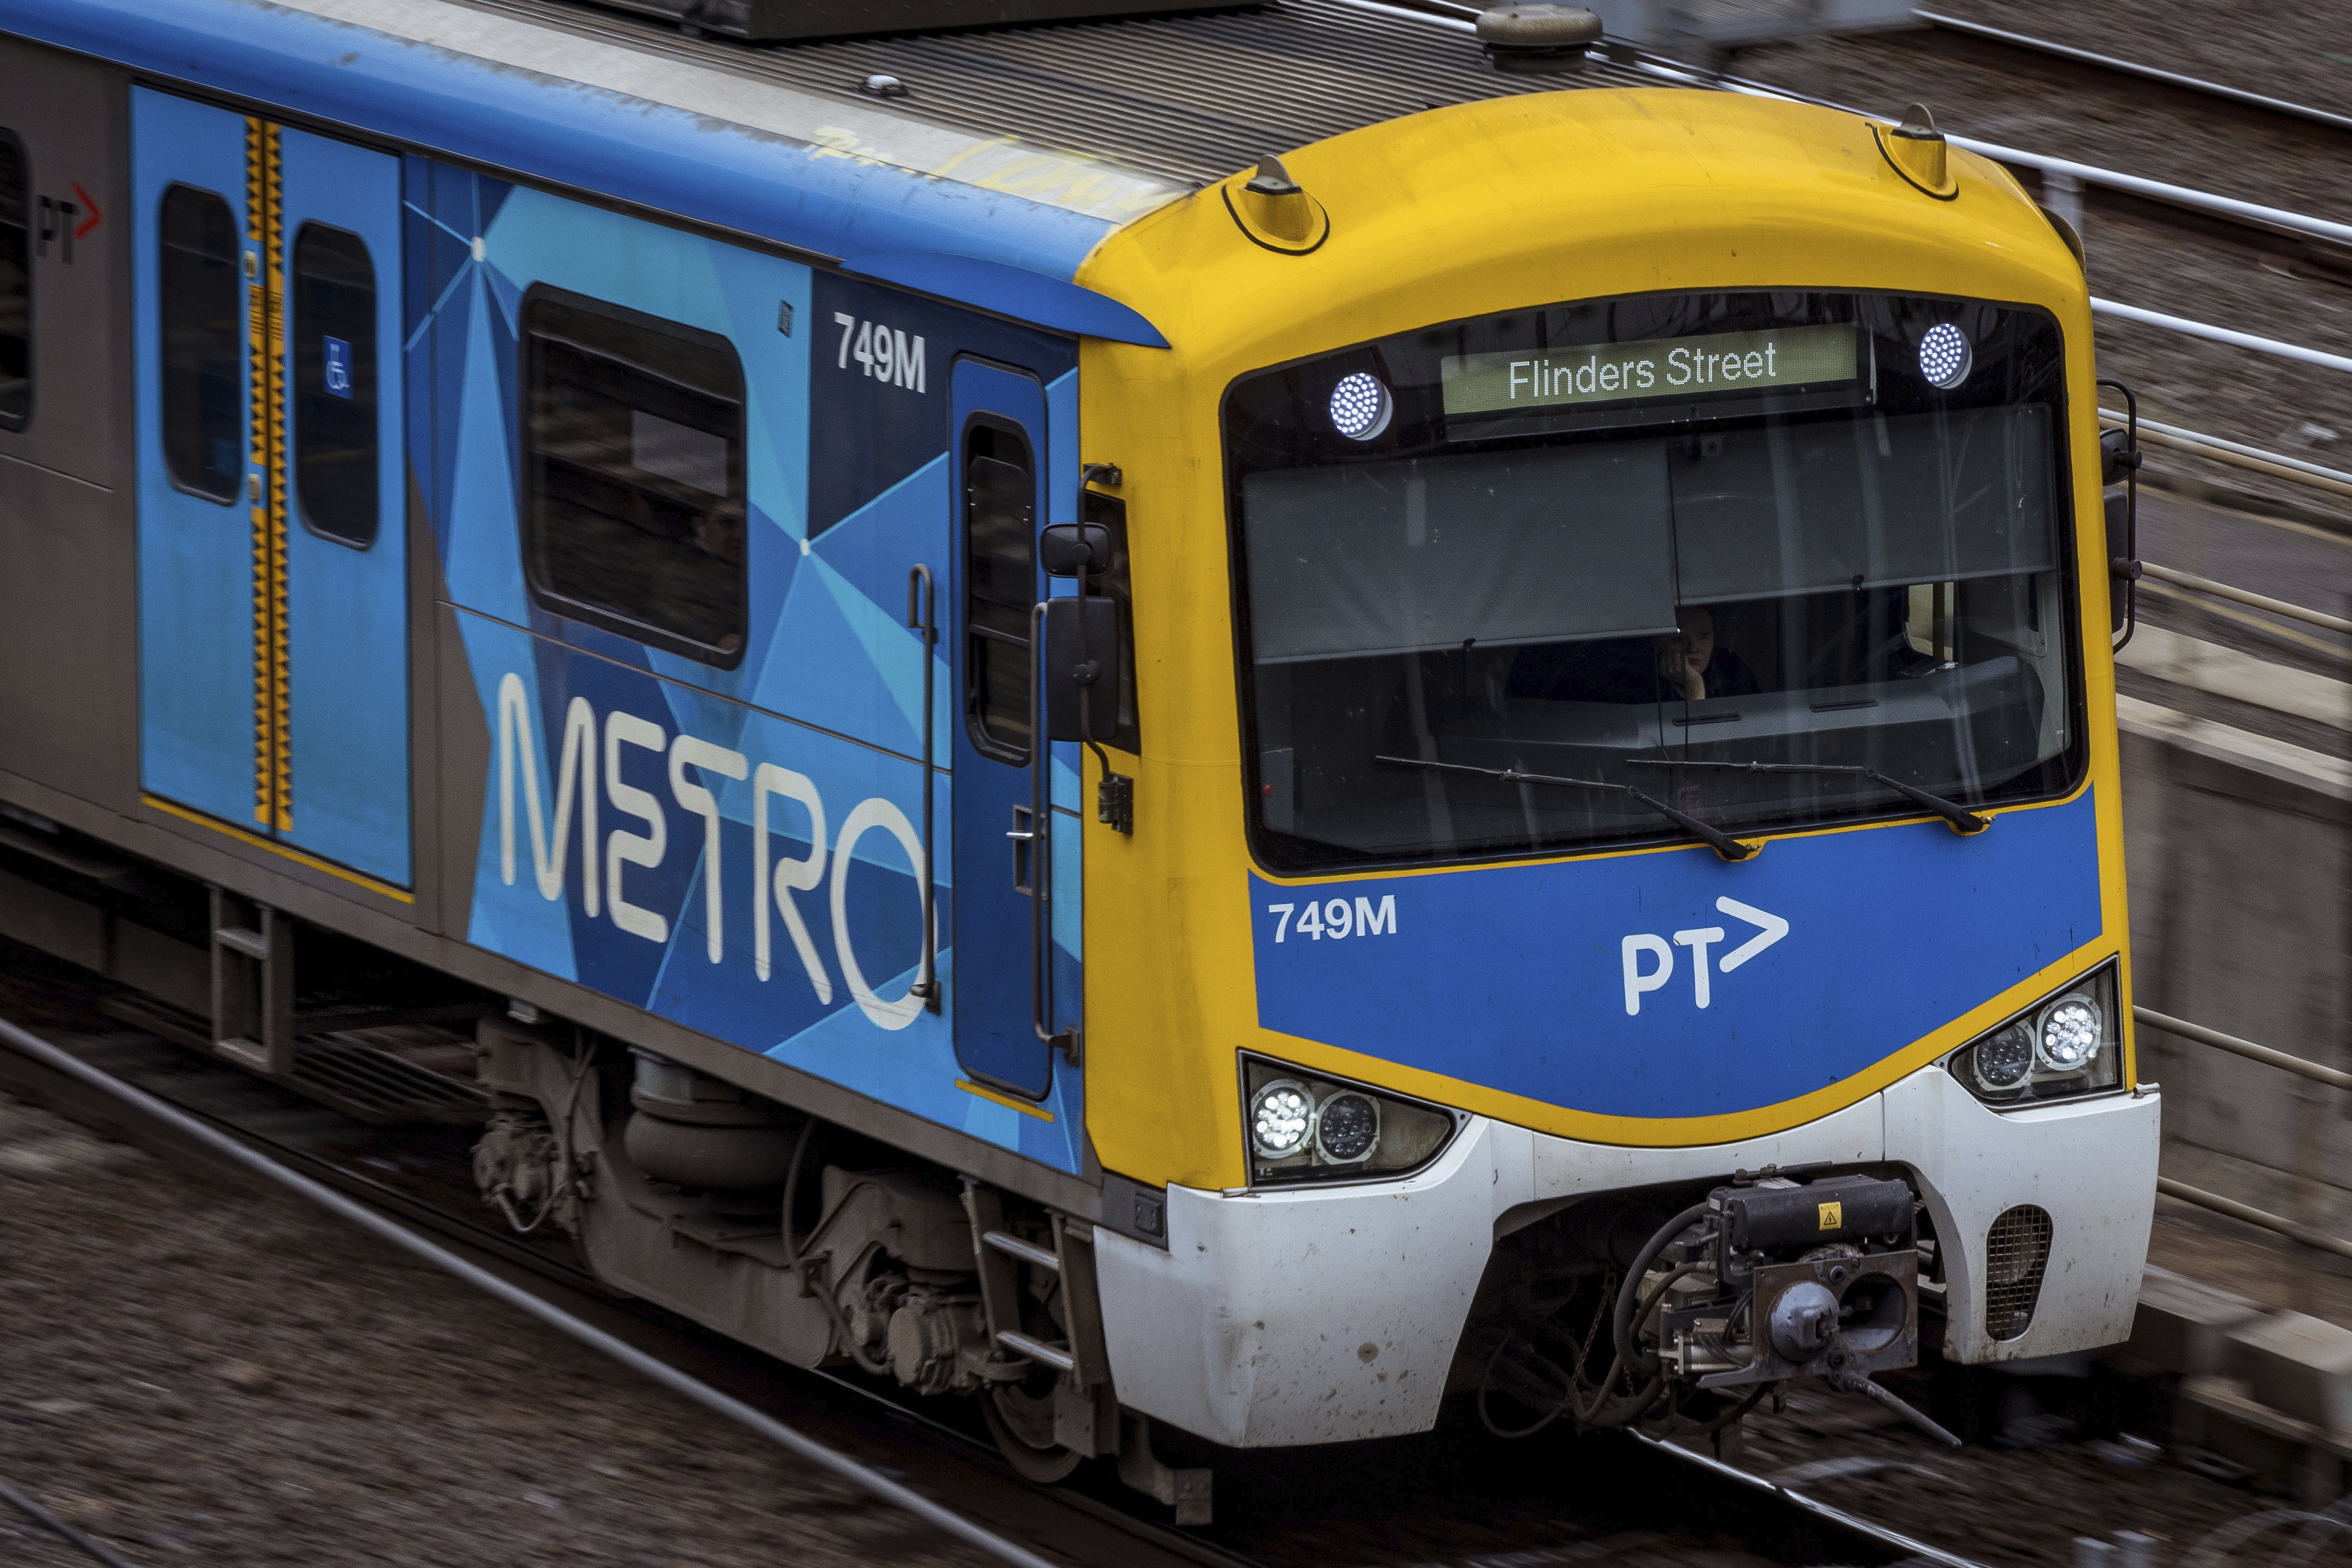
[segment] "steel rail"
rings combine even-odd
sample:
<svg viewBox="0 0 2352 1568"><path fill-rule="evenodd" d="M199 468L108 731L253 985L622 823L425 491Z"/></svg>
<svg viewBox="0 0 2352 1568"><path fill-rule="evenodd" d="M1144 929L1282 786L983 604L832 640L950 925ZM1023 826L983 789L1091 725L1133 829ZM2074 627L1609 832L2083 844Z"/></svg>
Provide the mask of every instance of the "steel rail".
<svg viewBox="0 0 2352 1568"><path fill-rule="evenodd" d="M1738 1478L1757 1501L1776 1500L1813 1519L1846 1531L1891 1555L1926 1556L1942 1568L1979 1568L1974 1564L1920 1545L1887 1528L1822 1504L1784 1485L1741 1473ZM1260 1562L1215 1542L1154 1526L1153 1543L1209 1568L1262 1568ZM870 1389L819 1370L813 1373L944 1436L992 1452L990 1447L922 1413L876 1396ZM1042 1489L1083 1515L1112 1526L1132 1530L1141 1522L1136 1517L1082 1490L1049 1487ZM1703 1472L1718 1472L1722 1468L1710 1458L1677 1445L1643 1436L1643 1445ZM234 1121L206 1122L254 1140L259 1147L284 1158L289 1150ZM63 1115L105 1130L110 1137L134 1135L121 1121L88 1121L86 1110L52 1105ZM142 1144L175 1162L211 1152L209 1143L201 1151L190 1151L183 1144L163 1145L141 1140ZM57 1076L46 1057L34 1059L0 1038L0 1059L13 1056ZM33 1097L44 1103L51 1103L47 1092ZM222 1072L242 1078L235 1069L223 1067ZM110 1087L100 1089L111 1099Z"/></svg>
<svg viewBox="0 0 2352 1568"><path fill-rule="evenodd" d="M2007 164L2018 164L2187 209L2211 213L2246 225L2316 238L2352 247L2352 224L2341 223L1948 132L1947 142ZM1891 126L1893 121L1839 102L1746 79L1713 73L1658 56L1643 54L1634 67L1646 74L1682 84L1829 108ZM1459 33L1475 33L1475 23L1462 14L1469 9L1441 0L1399 3L1395 0L1337 0L1354 8L1407 17Z"/></svg>
<svg viewBox="0 0 2352 1568"><path fill-rule="evenodd" d="M105 1544L89 1536L47 1509L32 1497L4 1482L0 1482L0 1499L107 1568L134 1568L133 1564Z"/></svg>
<svg viewBox="0 0 2352 1568"><path fill-rule="evenodd" d="M2195 575L2143 561L2140 567L2145 575L2193 592L2242 604L2276 616L2293 619L2339 633L2352 635L2352 620L2332 616Z"/></svg>
<svg viewBox="0 0 2352 1568"><path fill-rule="evenodd" d="M674 1392L769 1439L879 1499L1015 1568L1062 1568L1055 1563L970 1521L870 1468L639 1350L321 1184L261 1154L193 1116L82 1061L12 1023L0 1019L0 1044L61 1075L124 1103L144 1117L220 1158L277 1184Z"/></svg>
<svg viewBox="0 0 2352 1568"><path fill-rule="evenodd" d="M2352 1241L2346 1241L2286 1218L2160 1175L2156 1184L2159 1194L2284 1235L2304 1245L2352 1258Z"/></svg>
<svg viewBox="0 0 2352 1568"><path fill-rule="evenodd" d="M1631 1428L1630 1435L1639 1442L1690 1462L1726 1483L1780 1497L1795 1509L1832 1526L1865 1536L1881 1545L1906 1554L1895 1568L1979 1568L1973 1562L1806 1496L1769 1479L1741 1469L1706 1454ZM1498 1557L1473 1561L1508 1562L1508 1552Z"/></svg>
<svg viewBox="0 0 2352 1568"><path fill-rule="evenodd" d="M2166 447L2332 493L2352 497L2352 474L2286 456L2158 422L2142 416L2137 423L2142 443ZM2098 411L2101 422L2110 428L2126 428L2126 416L2103 408Z"/></svg>
<svg viewBox="0 0 2352 1568"><path fill-rule="evenodd" d="M2352 1089L2352 1074L2136 1005L2132 1010L2135 1021L2149 1027L2191 1040L2338 1089ZM2157 1184L2158 1193L2292 1238L2304 1245L2352 1258L2352 1243L2256 1207L2159 1175Z"/></svg>
<svg viewBox="0 0 2352 1568"><path fill-rule="evenodd" d="M2091 51L1921 9L1915 9L1913 15L1930 27L1990 42L2026 52L2043 54L2112 73L2138 78L2157 84L2336 130L2352 132L2351 117Z"/></svg>
<svg viewBox="0 0 2352 1568"><path fill-rule="evenodd" d="M2352 372L2352 357L2331 353L2164 313L2093 297L2089 301L2094 313L2164 328L2174 331L2339 371Z"/></svg>
<svg viewBox="0 0 2352 1568"><path fill-rule="evenodd" d="M2340 1089L2352 1089L2352 1074L2325 1066L2266 1047L2136 1005L2132 1010L2135 1021L2159 1031L2178 1036Z"/></svg>

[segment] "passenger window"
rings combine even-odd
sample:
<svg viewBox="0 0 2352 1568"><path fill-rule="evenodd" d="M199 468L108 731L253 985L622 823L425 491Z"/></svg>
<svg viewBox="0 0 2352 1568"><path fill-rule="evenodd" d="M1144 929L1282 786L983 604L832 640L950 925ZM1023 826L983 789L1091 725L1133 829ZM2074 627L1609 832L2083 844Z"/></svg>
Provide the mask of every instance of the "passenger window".
<svg viewBox="0 0 2352 1568"><path fill-rule="evenodd" d="M31 199L29 171L22 142L14 132L0 127L0 429L21 430L29 419L31 397L31 255L28 222Z"/></svg>
<svg viewBox="0 0 2352 1568"><path fill-rule="evenodd" d="M293 459L298 500L304 523L320 535L362 549L372 545L379 528L379 473L374 274L367 248L358 235L314 222L302 225L293 252L294 413Z"/></svg>
<svg viewBox="0 0 2352 1568"><path fill-rule="evenodd" d="M724 337L601 301L540 286L527 295L523 311L527 398L525 556L534 595L554 611L723 668L741 661L748 625L744 460L744 392L740 360Z"/></svg>
<svg viewBox="0 0 2352 1568"><path fill-rule="evenodd" d="M163 445L170 475L180 488L225 503L235 500L242 481L244 416L238 238L233 211L219 194L174 184L163 195L160 226L160 322Z"/></svg>
<svg viewBox="0 0 2352 1568"><path fill-rule="evenodd" d="M1034 473L1025 440L1012 431L979 425L967 435L965 468L966 710L975 744L985 753L1006 762L1026 763L1031 744L1030 654L1031 613L1034 601Z"/></svg>

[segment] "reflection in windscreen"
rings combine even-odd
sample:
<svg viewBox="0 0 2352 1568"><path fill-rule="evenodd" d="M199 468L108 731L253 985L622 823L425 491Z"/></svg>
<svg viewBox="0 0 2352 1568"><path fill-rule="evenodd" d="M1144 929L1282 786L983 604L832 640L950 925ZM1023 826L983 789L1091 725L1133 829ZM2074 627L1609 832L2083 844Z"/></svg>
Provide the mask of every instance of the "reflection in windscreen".
<svg viewBox="0 0 2352 1568"><path fill-rule="evenodd" d="M1349 855L1474 853L1671 836L1659 817L1616 793L1496 781L1377 762L1384 756L1633 784L1732 831L1916 806L1856 775L1746 774L1635 765L1634 758L1864 765L1967 805L2049 788L2044 765L2069 749L2053 408L2040 402L1926 413L1884 414L1252 472L1240 484L1263 826Z"/></svg>

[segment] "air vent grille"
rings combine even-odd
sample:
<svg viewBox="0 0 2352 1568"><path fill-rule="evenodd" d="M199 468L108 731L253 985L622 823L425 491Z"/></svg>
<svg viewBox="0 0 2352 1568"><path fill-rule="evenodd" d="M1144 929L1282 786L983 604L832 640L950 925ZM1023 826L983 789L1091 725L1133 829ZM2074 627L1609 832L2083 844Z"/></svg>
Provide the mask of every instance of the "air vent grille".
<svg viewBox="0 0 2352 1568"><path fill-rule="evenodd" d="M2028 1331L2035 1310L2053 1236L2053 1219L2043 1208L2032 1205L2011 1207L1995 1219L1987 1235L1985 1321L1986 1332L1994 1341L2012 1341Z"/></svg>

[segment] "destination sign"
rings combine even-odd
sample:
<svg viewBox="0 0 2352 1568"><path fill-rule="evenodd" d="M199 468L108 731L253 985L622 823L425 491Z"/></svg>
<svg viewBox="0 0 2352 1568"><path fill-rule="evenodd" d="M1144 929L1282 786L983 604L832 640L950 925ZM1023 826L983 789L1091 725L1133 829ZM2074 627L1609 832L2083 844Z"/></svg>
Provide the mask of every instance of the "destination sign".
<svg viewBox="0 0 2352 1568"><path fill-rule="evenodd" d="M1852 324L1789 327L1561 349L1548 353L1500 352L1444 357L1441 367L1444 407L1449 417L1738 392L1832 386L1859 380L1859 329Z"/></svg>

